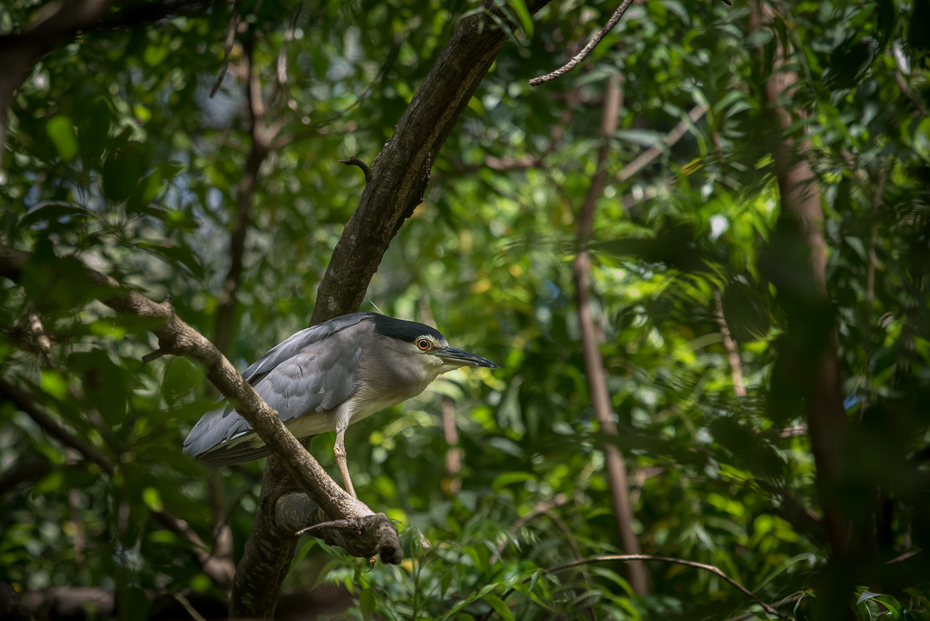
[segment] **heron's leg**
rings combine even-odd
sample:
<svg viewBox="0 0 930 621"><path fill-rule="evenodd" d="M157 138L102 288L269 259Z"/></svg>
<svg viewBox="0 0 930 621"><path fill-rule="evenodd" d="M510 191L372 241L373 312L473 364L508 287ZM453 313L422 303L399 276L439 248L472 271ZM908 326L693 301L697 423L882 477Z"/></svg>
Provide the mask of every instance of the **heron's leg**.
<svg viewBox="0 0 930 621"><path fill-rule="evenodd" d="M347 492L356 499L357 497L349 473L347 465L344 438L345 428L337 431L334 449L335 459L341 473L345 486Z"/></svg>

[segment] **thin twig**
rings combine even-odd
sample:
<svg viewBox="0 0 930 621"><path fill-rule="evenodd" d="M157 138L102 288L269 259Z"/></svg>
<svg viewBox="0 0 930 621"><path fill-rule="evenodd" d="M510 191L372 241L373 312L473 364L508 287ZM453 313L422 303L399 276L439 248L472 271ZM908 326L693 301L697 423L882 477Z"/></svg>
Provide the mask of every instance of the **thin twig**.
<svg viewBox="0 0 930 621"><path fill-rule="evenodd" d="M50 416L36 405L26 392L0 378L0 395L5 397L31 418L50 435L56 438L63 444L78 451L88 460L96 464L104 471L110 473L114 472L114 464L110 459L99 451L86 440L75 435L58 423Z"/></svg>
<svg viewBox="0 0 930 621"><path fill-rule="evenodd" d="M585 47L566 64L554 71L548 74L534 78L529 81L530 85L536 86L555 79L576 68L591 52L619 21L625 12L633 2L633 0L625 0L615 11L605 26L597 33L594 36Z"/></svg>
<svg viewBox="0 0 930 621"><path fill-rule="evenodd" d="M370 182L371 176L371 170L368 165L357 157L352 157L345 160L339 160L338 162L348 166L351 165L357 166L363 171L365 178L366 184Z"/></svg>
<svg viewBox="0 0 930 621"><path fill-rule="evenodd" d="M627 555L609 555L574 561L543 570L547 573L554 573L589 564L611 562L650 561L678 564L686 566L705 570L718 576L752 599L768 613L783 619L791 618L778 612L776 608L765 602L749 590L736 581L725 574L715 566L677 558L638 554L629 554ZM516 589L512 587L502 596L501 600L506 600ZM487 621L493 613L493 609L480 621ZM533 580L531 575L520 582L524 584ZM781 605L789 600L784 600L777 605Z"/></svg>
<svg viewBox="0 0 930 621"><path fill-rule="evenodd" d="M287 86L287 52L290 43L293 39L296 28L296 25L305 2L300 2L295 9L290 22L284 34L283 42L279 51L277 63L277 72L278 84L282 87Z"/></svg>
<svg viewBox="0 0 930 621"><path fill-rule="evenodd" d="M115 472L115 464L88 442L62 426L38 406L26 392L0 378L0 394L8 399L31 418L50 435L66 446L76 450L86 459L96 464L105 472L111 475ZM193 552L203 571L222 587L227 588L231 587L235 568L229 560L218 559L210 554L206 545L189 525L166 510L154 513L161 523L183 537L194 547Z"/></svg>
<svg viewBox="0 0 930 621"><path fill-rule="evenodd" d="M725 574L715 566L682 559L639 554L633 555L610 555L571 562L549 569L548 573L554 573L587 564L606 562L652 561L677 564L704 570L714 574L721 578L751 598L757 603L768 613L783 618L788 618L778 613L775 608L765 602L738 582Z"/></svg>
<svg viewBox="0 0 930 621"><path fill-rule="evenodd" d="M714 291L713 295L716 308L716 317L723 339L724 347L727 352L730 366L734 393L737 397L745 397L747 392L743 382L743 375L741 361L737 344L732 336L725 318L722 305L722 297L719 289Z"/></svg>
<svg viewBox="0 0 930 621"><path fill-rule="evenodd" d="M333 521L323 522L315 525L309 526L300 530L295 533L295 537L299 537L305 534L309 534L316 531L328 528L349 528L355 525L349 520L335 520Z"/></svg>
<svg viewBox="0 0 930 621"><path fill-rule="evenodd" d="M212 99L222 83L227 71L229 58L234 42L240 15L240 0L232 0L234 4L233 9L233 13L225 42L225 46L224 57L216 80L211 90L209 97Z"/></svg>
<svg viewBox="0 0 930 621"><path fill-rule="evenodd" d="M166 355L169 353L161 349L156 350L143 356L141 360L142 360L143 366L146 364Z"/></svg>
<svg viewBox="0 0 930 621"><path fill-rule="evenodd" d="M206 619L197 611L186 597L180 593L175 592L173 595L174 599L181 604L194 621L206 621Z"/></svg>

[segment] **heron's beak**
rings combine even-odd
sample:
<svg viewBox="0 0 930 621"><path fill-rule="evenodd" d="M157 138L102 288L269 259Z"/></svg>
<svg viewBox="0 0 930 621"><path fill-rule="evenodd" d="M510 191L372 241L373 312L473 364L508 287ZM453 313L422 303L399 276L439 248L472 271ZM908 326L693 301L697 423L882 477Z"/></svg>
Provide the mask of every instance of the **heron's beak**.
<svg viewBox="0 0 930 621"><path fill-rule="evenodd" d="M434 353L446 363L461 366L486 367L492 369L496 369L500 367L493 362L480 356L461 350L450 347L446 347Z"/></svg>

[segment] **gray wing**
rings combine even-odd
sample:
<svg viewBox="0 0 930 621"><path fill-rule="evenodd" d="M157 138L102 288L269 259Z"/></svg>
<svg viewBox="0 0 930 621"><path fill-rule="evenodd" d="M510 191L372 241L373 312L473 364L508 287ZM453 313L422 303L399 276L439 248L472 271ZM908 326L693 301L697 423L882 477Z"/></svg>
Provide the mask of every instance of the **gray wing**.
<svg viewBox="0 0 930 621"><path fill-rule="evenodd" d="M361 356L357 331L344 329L355 325L372 315L372 313L355 313L300 331L273 348L247 369L243 376L266 402L278 412L282 422L307 414L332 410L355 393L359 387L357 373ZM216 466L247 462L268 454L268 450L247 440L229 447L222 447L225 443L254 433L250 425L230 406L205 414L184 441L184 453L195 456L211 452L211 457L204 456L206 461ZM367 336L368 329L361 332Z"/></svg>

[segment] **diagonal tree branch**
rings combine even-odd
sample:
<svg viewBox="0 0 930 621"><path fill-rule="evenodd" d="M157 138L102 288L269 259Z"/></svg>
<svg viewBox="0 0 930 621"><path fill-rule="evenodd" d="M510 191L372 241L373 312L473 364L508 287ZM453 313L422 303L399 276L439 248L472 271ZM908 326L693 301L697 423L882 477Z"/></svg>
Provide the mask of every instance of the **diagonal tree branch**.
<svg viewBox="0 0 930 621"><path fill-rule="evenodd" d="M0 395L14 404L31 418L45 431L64 445L74 449L86 459L96 464L105 472L111 475L115 473L117 468L113 461L87 441L77 436L54 420L50 415L37 405L28 393L0 378ZM229 588L232 582L234 567L229 559L221 559L210 554L206 545L196 532L183 520L166 511L154 512L155 517L167 528L180 536L193 546L193 554L204 572L223 588Z"/></svg>
<svg viewBox="0 0 930 621"><path fill-rule="evenodd" d="M158 338L160 349L172 355L184 355L203 365L208 378L236 407L262 439L281 460L296 482L333 519L369 518L373 524L386 517L374 513L363 503L349 495L330 478L318 463L285 427L275 411L266 404L220 352L204 337L177 316L169 300L158 304L137 292L127 290L111 277L86 267L85 275L97 292L97 299L119 313L156 320L157 325L150 330ZM0 245L0 276L17 281L32 255L27 252ZM395 540L380 550L372 550L369 555L380 554L384 561L398 562L401 554L399 540Z"/></svg>
<svg viewBox="0 0 930 621"><path fill-rule="evenodd" d="M230 53L231 53L235 39L236 30L239 22L240 10L240 0L232 0L233 4L233 11L224 45L224 55L219 72L208 97L213 98L222 83L227 71Z"/></svg>
<svg viewBox="0 0 930 621"><path fill-rule="evenodd" d="M112 461L86 440L73 434L58 423L49 415L35 404L27 392L0 378L0 394L23 412L27 414L47 433L66 446L75 449L88 460L96 464L105 472L111 473L115 470Z"/></svg>

